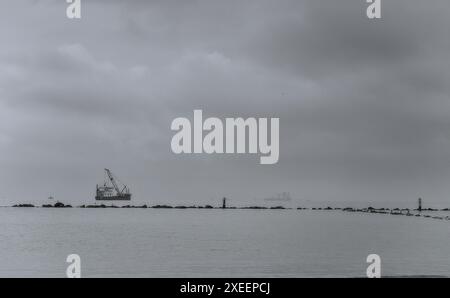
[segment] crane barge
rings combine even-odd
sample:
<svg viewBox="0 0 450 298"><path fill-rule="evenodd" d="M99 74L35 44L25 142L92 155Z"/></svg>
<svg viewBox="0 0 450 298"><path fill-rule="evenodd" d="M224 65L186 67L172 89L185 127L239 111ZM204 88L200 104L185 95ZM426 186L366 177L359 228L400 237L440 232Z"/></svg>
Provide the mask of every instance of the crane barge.
<svg viewBox="0 0 450 298"><path fill-rule="evenodd" d="M105 169L105 173L107 178L102 186L97 185L96 189L96 193L95 200L100 201L131 201L131 194L129 189L127 186L120 182L120 180L115 177L109 169ZM120 188L118 183L122 184Z"/></svg>

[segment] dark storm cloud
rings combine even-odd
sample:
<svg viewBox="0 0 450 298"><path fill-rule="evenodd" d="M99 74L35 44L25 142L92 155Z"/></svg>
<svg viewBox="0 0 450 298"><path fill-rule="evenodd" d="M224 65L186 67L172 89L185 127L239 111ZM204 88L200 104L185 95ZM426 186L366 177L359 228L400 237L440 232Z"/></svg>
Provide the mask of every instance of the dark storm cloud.
<svg viewBox="0 0 450 298"><path fill-rule="evenodd" d="M0 7L0 118L1 178L8 187L0 193L1 201L38 200L50 195L76 202L91 201L93 187L102 177L102 168L109 166L130 183L138 200L152 203L179 201L215 203L222 195L231 196L236 204L271 196L280 191L290 191L295 204L308 200L355 200L366 201L413 200L420 195L435 200L444 200L448 191L450 151L450 89L450 39L448 35L450 4L443 0L421 1L382 1L382 20L368 20L365 16L366 1L84 1L81 21L66 20L64 1L17 1ZM170 124L174 117L190 116L195 108L201 108L207 116L230 117L281 117L281 153L279 165L262 167L254 157L218 156L175 156L170 151Z"/></svg>

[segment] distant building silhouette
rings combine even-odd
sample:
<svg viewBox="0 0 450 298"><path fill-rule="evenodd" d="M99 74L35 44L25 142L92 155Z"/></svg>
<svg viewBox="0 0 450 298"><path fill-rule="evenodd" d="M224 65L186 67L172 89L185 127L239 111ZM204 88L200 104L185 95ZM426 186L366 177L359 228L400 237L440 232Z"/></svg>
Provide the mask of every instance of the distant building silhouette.
<svg viewBox="0 0 450 298"><path fill-rule="evenodd" d="M226 200L227 200L224 196L223 201L222 208L225 209L226 207Z"/></svg>
<svg viewBox="0 0 450 298"><path fill-rule="evenodd" d="M419 198L418 201L418 211L421 212L422 210L422 198Z"/></svg>

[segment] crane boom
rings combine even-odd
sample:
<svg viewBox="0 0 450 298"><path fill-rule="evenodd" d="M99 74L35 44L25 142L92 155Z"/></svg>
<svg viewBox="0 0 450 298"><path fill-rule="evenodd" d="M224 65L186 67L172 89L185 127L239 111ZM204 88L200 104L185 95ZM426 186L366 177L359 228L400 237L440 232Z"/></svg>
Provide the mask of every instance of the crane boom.
<svg viewBox="0 0 450 298"><path fill-rule="evenodd" d="M109 169L105 169L106 172L114 188L119 195L123 193L122 192L119 188L114 178L114 177Z"/></svg>

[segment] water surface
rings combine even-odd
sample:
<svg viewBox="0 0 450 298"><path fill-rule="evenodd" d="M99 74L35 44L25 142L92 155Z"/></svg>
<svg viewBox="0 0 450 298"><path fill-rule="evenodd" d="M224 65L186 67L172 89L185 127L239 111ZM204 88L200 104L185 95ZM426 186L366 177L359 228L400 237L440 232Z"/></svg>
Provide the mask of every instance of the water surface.
<svg viewBox="0 0 450 298"><path fill-rule="evenodd" d="M0 277L65 277L67 255L75 253L81 256L82 277L354 277L365 276L367 254L378 253L382 259L382 275L387 276L409 276L414 275L437 276L448 276L450 272L450 222L423 218L374 214L345 213L337 211L259 210L218 210L105 209L82 209L0 208Z"/></svg>

